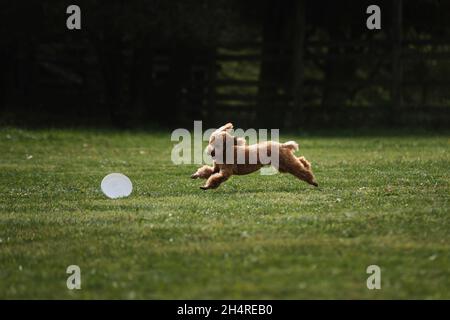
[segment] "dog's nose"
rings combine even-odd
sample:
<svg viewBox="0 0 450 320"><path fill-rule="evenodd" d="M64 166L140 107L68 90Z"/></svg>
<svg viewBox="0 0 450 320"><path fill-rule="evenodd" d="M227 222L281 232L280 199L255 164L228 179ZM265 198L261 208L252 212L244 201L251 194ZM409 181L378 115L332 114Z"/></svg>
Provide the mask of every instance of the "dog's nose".
<svg viewBox="0 0 450 320"><path fill-rule="evenodd" d="M215 150L213 149L210 153L210 154L213 158L215 155Z"/></svg>

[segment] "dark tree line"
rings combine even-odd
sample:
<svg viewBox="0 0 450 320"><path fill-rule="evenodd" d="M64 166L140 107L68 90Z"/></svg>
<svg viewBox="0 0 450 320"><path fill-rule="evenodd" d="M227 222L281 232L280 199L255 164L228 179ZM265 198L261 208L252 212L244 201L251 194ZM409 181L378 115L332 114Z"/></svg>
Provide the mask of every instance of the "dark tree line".
<svg viewBox="0 0 450 320"><path fill-rule="evenodd" d="M376 2L382 9L382 31L368 31L365 24L367 7L372 1L251 0L123 1L77 1L82 10L82 30L70 31L66 28L66 9L72 1L5 1L0 11L0 124L76 125L80 124L126 126L153 124L164 126L187 124L194 120L222 121L221 110L215 100L217 75L228 67L217 59L222 47L243 44L241 52L246 55L246 43L256 43L259 51L254 59L258 75L255 100L258 109L243 115L237 111L229 111L228 117L247 117L257 125L268 127L295 127L306 122L321 126L325 120L328 124L347 122L338 120L347 116L336 111L353 106L371 106L388 118L398 104L449 107L448 80L450 49L450 3L437 0L419 0L403 1L401 19L401 60L409 51L416 57L409 62L395 60L393 39L398 31L394 1L382 0ZM417 117L433 117L433 110L421 112ZM397 86L391 79L396 72L402 75ZM247 67L237 59L237 70ZM367 60L364 55L379 54ZM441 122L449 119L438 115ZM401 64L401 70L397 72L395 66ZM402 86L410 81L411 88Z"/></svg>

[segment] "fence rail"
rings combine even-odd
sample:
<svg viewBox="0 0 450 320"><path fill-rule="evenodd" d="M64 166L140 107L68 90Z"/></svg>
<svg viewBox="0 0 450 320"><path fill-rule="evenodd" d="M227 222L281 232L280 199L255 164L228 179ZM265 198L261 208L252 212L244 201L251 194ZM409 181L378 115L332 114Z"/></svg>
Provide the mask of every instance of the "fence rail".
<svg viewBox="0 0 450 320"><path fill-rule="evenodd" d="M313 78L309 76L302 77L303 96L314 95L312 91L317 90L321 92L314 102L303 101L300 107L303 113L311 113L322 114L318 117L326 117L332 114L343 112L382 114L398 113L399 123L409 111L425 113L443 123L449 123L450 105L450 83L450 77L439 79L423 76L419 73L405 77L405 68L408 64L432 62L437 65L446 64L450 71L450 39L421 39L415 40L401 39L395 53L392 40L365 40L325 42L321 41L309 41L304 43L303 64L314 64L318 61L325 63L352 61L357 69L362 60L365 64L376 64L383 66L384 74L380 75L376 71L365 78L352 78L335 80L331 77ZM215 92L213 101L207 101L215 105L209 110L234 110L240 108L249 113L256 113L264 102L287 108L295 103L289 77L281 77L281 81L265 81L260 78L248 79L239 79L239 74L234 76L220 74L220 68L211 86L210 90ZM292 50L275 43L242 43L222 44L216 55L216 64L225 68L228 63L242 66L251 65L261 70L263 63L270 63L287 68L292 60ZM324 88L346 90L361 92L372 87L383 90L387 98L381 106L375 102L368 105L360 105L356 102L351 102L346 105L330 106L322 106ZM431 103L424 98L425 101L415 102L404 95L413 87L419 87L426 91L427 89L440 90L444 93L443 103L437 104ZM264 47L272 49L270 54L263 53ZM320 53L316 50L321 48L325 48ZM393 62L400 65L393 67ZM412 66L407 71L414 71ZM264 93L267 89L271 93Z"/></svg>

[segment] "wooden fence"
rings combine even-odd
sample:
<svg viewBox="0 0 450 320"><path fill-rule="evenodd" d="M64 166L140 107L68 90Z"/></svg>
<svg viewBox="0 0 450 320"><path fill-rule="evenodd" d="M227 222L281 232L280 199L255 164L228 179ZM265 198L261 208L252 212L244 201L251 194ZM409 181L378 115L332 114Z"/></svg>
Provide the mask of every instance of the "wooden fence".
<svg viewBox="0 0 450 320"><path fill-rule="evenodd" d="M371 64L374 70L362 77L349 77L335 81L324 76L304 75L300 87L302 94L300 105L296 105L294 87L290 66L292 59L292 52L283 48L278 49L279 54L264 56L262 52L263 43L245 43L224 45L217 49L213 78L209 80L208 98L204 100L210 112L209 116L214 119L214 114L226 112L231 116L243 117L249 121L255 120L257 112L270 112L262 107L263 99L272 106L272 111L278 112L291 111L286 117L291 117L296 113L301 113L301 120L293 122L299 124L323 122L338 124L365 122L370 116L375 121L392 121L399 124L411 122L428 124L433 123L445 125L449 123L450 107L450 77L443 78L423 77L423 72L414 73L414 69L419 65L430 65L438 68L444 65L450 71L450 40L404 40L394 52L391 40L326 42L305 42L305 51L302 64L309 66L318 61L354 61L353 66L359 68ZM263 81L258 77L243 79L239 73L233 75L222 70L238 65L243 69L254 68L260 70L263 61L272 61L280 65L281 73L285 73L287 77L281 77L282 82L271 82ZM362 104L356 99L348 99L345 104L335 105L323 105L324 88L333 88L340 90L355 91L353 95L369 90L383 92L386 98L370 100L370 93ZM425 97L412 97L411 91L438 92L439 99L432 99L432 93ZM272 95L264 95L264 90L271 88ZM330 47L335 52L342 53L330 53ZM290 122L285 116L284 123ZM409 76L404 75L405 68ZM356 70L348 70L349 74ZM275 49L277 44L271 44ZM423 71L430 73L434 71Z"/></svg>
<svg viewBox="0 0 450 320"><path fill-rule="evenodd" d="M139 62L127 61L124 66L137 65L135 69L126 69L123 79L138 86L125 89L134 95L123 104L125 115L144 121L153 119L155 112L167 111L161 118L170 117L188 121L203 120L213 126L225 120L239 122L242 127L261 126L266 120L273 127L335 126L416 124L448 127L450 114L450 39L422 39L416 40L402 39L399 48L395 48L391 39L380 40L323 42L319 41L304 41L301 61L295 59L294 48L285 47L282 43L230 43L211 48L191 52L190 57L174 63L173 51L161 49ZM56 50L57 44L48 43L38 46L36 60L37 68L26 67L26 58L17 60L17 65L23 69L9 83L12 92L19 87L26 88L10 94L10 100L29 99L31 108L36 106L36 100L41 105L50 105L50 109L54 114L62 106L72 110L73 117L85 116L96 121L94 116L107 114L109 106L105 96L103 78L95 54L84 45L75 45L60 52ZM36 78L40 80L29 85L12 87L22 79L29 81ZM299 78L293 70L300 70L304 73ZM267 76L264 70L268 65L272 72Z"/></svg>

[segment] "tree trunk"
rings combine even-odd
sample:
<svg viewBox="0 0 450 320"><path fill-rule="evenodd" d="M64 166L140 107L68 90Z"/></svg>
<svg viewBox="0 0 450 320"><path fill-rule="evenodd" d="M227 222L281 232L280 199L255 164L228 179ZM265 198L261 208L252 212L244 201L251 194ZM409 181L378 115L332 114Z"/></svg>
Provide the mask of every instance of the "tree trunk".
<svg viewBox="0 0 450 320"><path fill-rule="evenodd" d="M286 21L285 13L286 9L286 3L280 1L272 0L266 3L267 7L263 24L263 35L262 58L260 70L259 86L258 91L258 103L256 111L257 115L256 118L258 125L264 128L280 128L284 119L283 114L283 110L279 110L278 106L273 104L273 99L277 94L279 88L285 89L281 80L280 76L282 68L280 61L277 57L279 50L280 41L283 37L284 25Z"/></svg>

